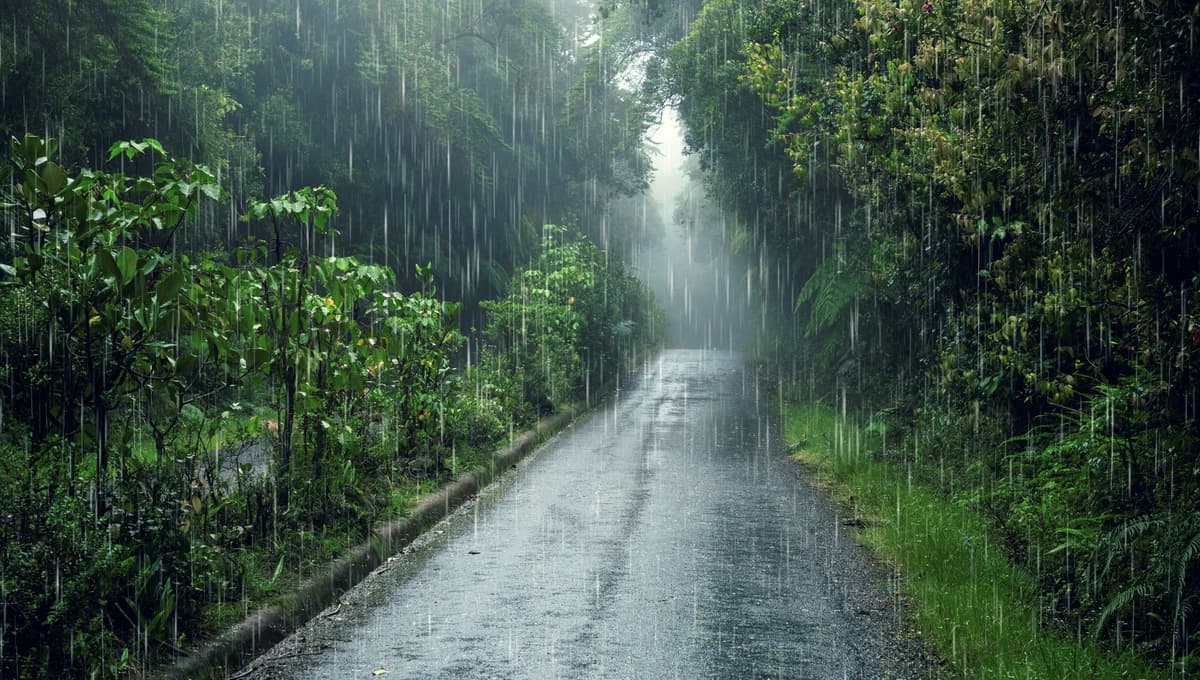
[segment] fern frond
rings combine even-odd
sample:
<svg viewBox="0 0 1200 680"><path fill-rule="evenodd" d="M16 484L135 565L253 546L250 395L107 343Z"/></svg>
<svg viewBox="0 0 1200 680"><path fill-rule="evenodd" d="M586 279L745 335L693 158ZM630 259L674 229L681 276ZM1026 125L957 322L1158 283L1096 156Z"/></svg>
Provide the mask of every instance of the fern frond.
<svg viewBox="0 0 1200 680"><path fill-rule="evenodd" d="M1104 543L1107 547L1107 553L1103 573L1106 574L1110 572L1113 560L1121 554L1123 550L1127 548L1129 542L1145 533L1152 528L1160 526L1164 523L1162 519L1149 516L1142 516L1125 523L1120 527L1111 531Z"/></svg>
<svg viewBox="0 0 1200 680"><path fill-rule="evenodd" d="M797 296L794 307L797 313L804 304L809 303L810 320L805 330L809 335L813 335L828 327L842 315L867 289L863 274L842 266L840 257L832 257L821 263L807 281Z"/></svg>
<svg viewBox="0 0 1200 680"><path fill-rule="evenodd" d="M1174 615L1171 627L1182 627L1192 608L1192 600L1184 600L1187 571L1191 561L1200 554L1200 531L1197 531L1192 537L1181 553L1177 562L1174 587L1175 591Z"/></svg>
<svg viewBox="0 0 1200 680"><path fill-rule="evenodd" d="M1145 598L1153 594L1153 589L1150 583L1138 583L1118 593L1108 604L1101 613L1093 630L1093 636L1099 638L1105 624L1113 614L1129 605L1137 597Z"/></svg>

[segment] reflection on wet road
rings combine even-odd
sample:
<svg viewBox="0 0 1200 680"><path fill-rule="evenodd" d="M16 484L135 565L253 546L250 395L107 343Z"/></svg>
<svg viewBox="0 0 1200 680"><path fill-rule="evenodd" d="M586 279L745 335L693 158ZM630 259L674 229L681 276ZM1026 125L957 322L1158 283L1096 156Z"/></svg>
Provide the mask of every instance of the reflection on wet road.
<svg viewBox="0 0 1200 680"><path fill-rule="evenodd" d="M872 612L848 604L842 561L862 558L848 536L838 536L838 519L785 457L778 422L736 354L676 349L662 354L622 387L619 399L558 437L526 468L454 522L365 620L343 631L305 670L311 678L368 677L378 667L403 678L558 677L647 678L751 677L874 678L885 675L875 664L885 610Z"/></svg>

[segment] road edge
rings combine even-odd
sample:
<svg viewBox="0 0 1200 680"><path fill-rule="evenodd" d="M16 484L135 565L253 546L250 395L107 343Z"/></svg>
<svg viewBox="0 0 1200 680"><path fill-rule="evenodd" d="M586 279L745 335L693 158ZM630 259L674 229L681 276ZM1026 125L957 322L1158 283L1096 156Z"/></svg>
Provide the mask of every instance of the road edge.
<svg viewBox="0 0 1200 680"><path fill-rule="evenodd" d="M605 395L591 404L573 403L538 421L535 426L513 437L507 445L493 452L490 465L468 471L421 499L408 516L386 522L375 528L370 538L321 567L316 575L306 580L294 591L285 595L274 604L261 607L217 637L161 669L159 677L174 679L224 678L285 638L359 582L384 562L460 506L464 502L580 417L606 401L610 394Z"/></svg>

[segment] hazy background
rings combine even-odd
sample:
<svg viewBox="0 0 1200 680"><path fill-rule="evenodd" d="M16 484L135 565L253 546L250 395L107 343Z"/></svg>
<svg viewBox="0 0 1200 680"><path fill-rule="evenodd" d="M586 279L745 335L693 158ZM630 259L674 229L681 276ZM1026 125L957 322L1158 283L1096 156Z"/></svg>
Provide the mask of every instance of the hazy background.
<svg viewBox="0 0 1200 680"><path fill-rule="evenodd" d="M683 133L675 109L665 108L659 124L650 129L647 144L651 149L654 172L646 198L646 211L655 211L663 226L661 239L644 243L633 255L634 264L654 291L667 316L669 342L676 347L700 348L744 349L755 331L746 315L747 289L745 280L729 272L746 270L735 266L737 257L722 244L727 216L706 197L695 158L686 155ZM646 222L653 223L655 215L647 215Z"/></svg>

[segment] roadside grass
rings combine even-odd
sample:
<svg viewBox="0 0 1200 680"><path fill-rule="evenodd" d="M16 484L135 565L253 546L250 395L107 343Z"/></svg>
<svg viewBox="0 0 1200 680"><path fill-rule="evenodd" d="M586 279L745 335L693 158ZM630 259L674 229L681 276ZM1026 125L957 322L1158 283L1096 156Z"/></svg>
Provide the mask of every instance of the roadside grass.
<svg viewBox="0 0 1200 680"><path fill-rule="evenodd" d="M388 496L388 504L384 514L384 519L408 517L414 507L427 495L437 489L438 485L436 480L428 479L415 479L403 478L395 481L393 486Z"/></svg>
<svg viewBox="0 0 1200 680"><path fill-rule="evenodd" d="M382 503L365 526L340 522L321 527L312 527L290 532L274 541L267 540L239 551L236 559L241 570L241 577L237 583L231 583L228 596L215 599L204 607L202 631L212 634L241 620L256 608L276 601L293 590L332 560L371 536L372 529L380 523L409 516L420 501L462 472L485 465L489 460L494 446L474 446L442 461L434 475L421 477L398 475L388 480Z"/></svg>
<svg viewBox="0 0 1200 680"><path fill-rule="evenodd" d="M809 468L865 525L858 539L896 570L900 591L912 603L913 621L924 638L946 662L949 676L990 678L1165 678L1168 674L1130 653L1117 655L1085 636L1065 634L1042 621L1032 577L1009 561L989 536L985 519L976 512L944 498L935 491L913 482L912 470L874 455L882 449L883 438L872 423L858 423L825 405L787 403L784 407L786 438L795 459Z"/></svg>
<svg viewBox="0 0 1200 680"><path fill-rule="evenodd" d="M229 588L219 597L204 605L202 632L211 634L239 622L260 606L277 602L325 567L330 560L342 555L369 535L364 528L341 523L331 526L300 530L290 533L287 538L277 542L265 541L261 544L239 551L237 562L241 572L241 580L229 584Z"/></svg>

